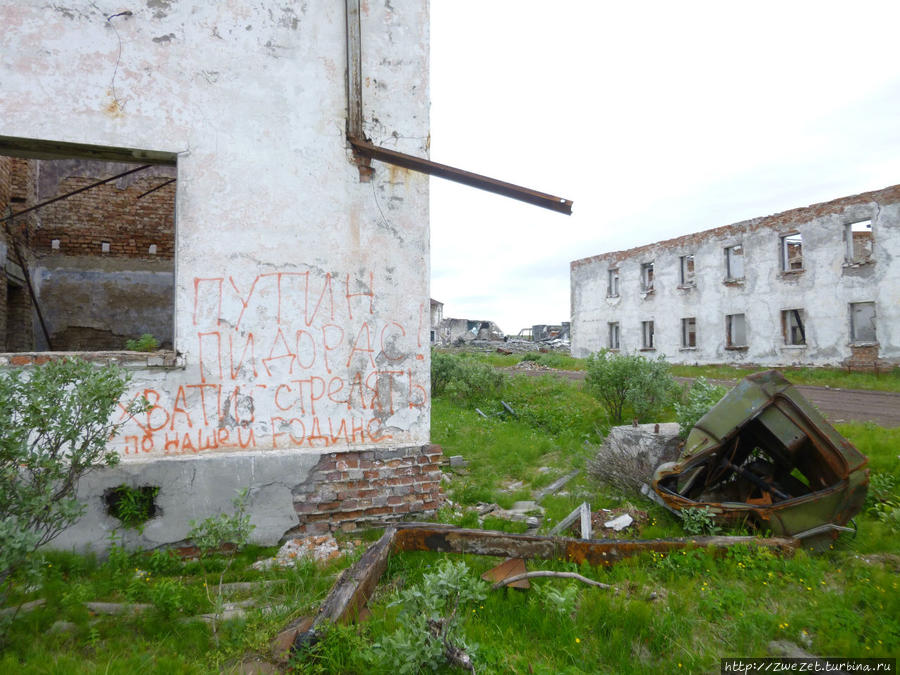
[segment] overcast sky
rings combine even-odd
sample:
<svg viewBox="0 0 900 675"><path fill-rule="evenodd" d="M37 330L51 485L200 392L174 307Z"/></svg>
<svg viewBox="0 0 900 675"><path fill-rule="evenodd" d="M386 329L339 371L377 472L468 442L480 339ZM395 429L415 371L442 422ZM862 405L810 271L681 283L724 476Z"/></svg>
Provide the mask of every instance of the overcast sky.
<svg viewBox="0 0 900 675"><path fill-rule="evenodd" d="M432 297L443 302L445 317L494 320L506 334L534 324L570 320L569 261L900 183L900 2L645 2L641 3L576 0L431 0L431 159L574 200L574 215L566 216L432 177L431 182L431 231Z"/></svg>

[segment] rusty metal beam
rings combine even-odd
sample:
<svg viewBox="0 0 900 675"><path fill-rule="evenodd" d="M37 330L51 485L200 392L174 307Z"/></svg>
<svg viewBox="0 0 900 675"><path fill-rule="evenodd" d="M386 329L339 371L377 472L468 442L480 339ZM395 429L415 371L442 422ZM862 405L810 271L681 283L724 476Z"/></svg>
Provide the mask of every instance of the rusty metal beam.
<svg viewBox="0 0 900 675"><path fill-rule="evenodd" d="M427 551L526 558L561 559L572 562L608 566L626 558L648 552L668 553L674 551L697 548L711 548L724 551L737 544L748 544L772 549L789 556L798 545L798 541L791 538L769 538L720 536L641 540L598 539L584 540L562 537L530 535L450 527L432 523L403 523L396 532L393 542L393 551Z"/></svg>
<svg viewBox="0 0 900 675"><path fill-rule="evenodd" d="M355 152L360 155L459 183L501 195L571 216L573 201L534 190L411 155L375 145L359 138L349 137L349 141Z"/></svg>
<svg viewBox="0 0 900 675"><path fill-rule="evenodd" d="M136 199L140 199L152 193L157 191L170 184L176 182L176 177L171 179L167 180L159 185L137 196Z"/></svg>
<svg viewBox="0 0 900 675"><path fill-rule="evenodd" d="M347 99L348 105L347 136L351 139L364 137L363 127L361 44L360 9L360 0L346 0L346 21L347 79Z"/></svg>

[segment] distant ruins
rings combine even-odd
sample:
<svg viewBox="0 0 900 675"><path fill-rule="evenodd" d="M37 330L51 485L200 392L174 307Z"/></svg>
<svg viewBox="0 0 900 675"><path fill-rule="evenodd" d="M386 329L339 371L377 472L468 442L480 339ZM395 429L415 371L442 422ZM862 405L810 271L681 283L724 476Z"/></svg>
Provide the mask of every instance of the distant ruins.
<svg viewBox="0 0 900 675"><path fill-rule="evenodd" d="M863 369L887 368L900 363L900 185L783 212L636 248L589 257L571 262L572 355L582 357L602 349L664 355L674 363L751 363L763 365L829 365Z"/></svg>

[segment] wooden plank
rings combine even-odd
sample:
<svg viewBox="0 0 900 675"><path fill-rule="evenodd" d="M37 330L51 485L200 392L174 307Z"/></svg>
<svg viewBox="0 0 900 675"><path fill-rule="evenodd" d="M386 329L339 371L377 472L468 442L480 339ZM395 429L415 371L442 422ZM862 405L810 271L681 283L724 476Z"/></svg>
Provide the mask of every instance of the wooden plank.
<svg viewBox="0 0 900 675"><path fill-rule="evenodd" d="M520 558L509 558L502 563L489 570L481 575L482 580L500 583L511 577L526 574L526 569L524 560ZM530 588L530 582L525 578L520 580L508 582L503 585L508 585L512 587L525 589Z"/></svg>
<svg viewBox="0 0 900 675"><path fill-rule="evenodd" d="M581 518L586 506L589 514L590 512L590 507L586 503L582 503L567 516L554 526L549 533L551 535L556 535L563 532Z"/></svg>
<svg viewBox="0 0 900 675"><path fill-rule="evenodd" d="M395 528L388 528L379 540L369 548L355 564L342 572L323 603L309 628L304 631L299 631L299 619L296 634L292 643L292 651L297 651L316 643L318 639L317 629L325 622L336 623L345 623L356 619L374 590L385 570L396 532ZM285 630L293 629L290 624Z"/></svg>
<svg viewBox="0 0 900 675"><path fill-rule="evenodd" d="M556 493L566 484L580 473L580 470L575 470L559 478L547 486L538 490L534 494L535 501L539 501L548 495Z"/></svg>

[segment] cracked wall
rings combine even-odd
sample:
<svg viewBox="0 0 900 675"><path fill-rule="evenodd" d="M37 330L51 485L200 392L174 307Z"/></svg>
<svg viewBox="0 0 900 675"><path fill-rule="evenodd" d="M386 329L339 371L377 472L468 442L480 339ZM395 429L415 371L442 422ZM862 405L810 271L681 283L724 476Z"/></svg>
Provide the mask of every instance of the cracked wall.
<svg viewBox="0 0 900 675"><path fill-rule="evenodd" d="M322 454L425 447L429 440L429 337L428 177L375 162L372 182L362 184L344 137L346 112L344 10L341 3L283 5L273 2L198 5L153 0L124 13L85 0L47 8L44 2L28 0L1 8L4 96L0 103L0 137L144 149L177 159L173 354L136 362L114 354L95 358L128 361L133 377L129 400L145 395L154 408L131 422L113 442L130 474L168 462L178 477L184 464L203 456L252 458L255 467L291 456L289 485L301 485ZM428 7L412 0L362 6L364 128L374 142L424 157L428 151ZM208 500L227 508L232 496L224 484L212 494L194 495L191 508ZM435 500L421 498L414 511ZM159 499L172 498L163 484Z"/></svg>
<svg viewBox="0 0 900 675"><path fill-rule="evenodd" d="M900 185L622 251L603 254L571 262L572 354L582 357L610 346L610 324L617 324L621 352L641 351L650 357L661 353L674 363L747 363L776 366L789 365L846 365L857 368L884 368L900 362L900 257ZM875 302L875 342L852 334L851 305ZM852 224L871 220L872 256L861 261L854 247ZM746 345L727 344L727 316L745 316ZM798 232L802 239L802 265L799 269L793 256L785 263L784 237ZM786 316L795 316L792 310L802 310L803 336L790 339L783 328ZM729 279L726 248L742 246L743 270ZM641 266L653 262L654 276L652 292L641 291ZM653 348L646 348L642 324L653 321ZM683 331L684 325L691 325L695 347ZM618 288L610 289L610 271L618 278ZM788 254L796 257L797 250L791 244ZM683 325L682 320L693 318L696 323Z"/></svg>

